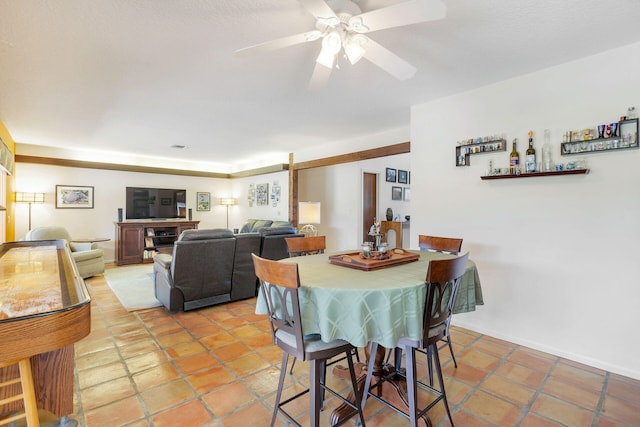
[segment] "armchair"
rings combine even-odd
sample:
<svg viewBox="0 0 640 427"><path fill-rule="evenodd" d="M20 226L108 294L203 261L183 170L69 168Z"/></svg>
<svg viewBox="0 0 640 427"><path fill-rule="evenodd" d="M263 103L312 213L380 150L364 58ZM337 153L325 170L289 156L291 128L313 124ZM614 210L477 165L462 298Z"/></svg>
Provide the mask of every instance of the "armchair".
<svg viewBox="0 0 640 427"><path fill-rule="evenodd" d="M51 226L47 227L38 227L31 230L25 235L25 240L29 241L40 240L52 240L61 239L66 241L69 247L80 276L84 279L91 277L95 275L104 273L105 268L104 257L104 251L98 248L97 243L83 243L73 242L69 233L64 227L58 226Z"/></svg>

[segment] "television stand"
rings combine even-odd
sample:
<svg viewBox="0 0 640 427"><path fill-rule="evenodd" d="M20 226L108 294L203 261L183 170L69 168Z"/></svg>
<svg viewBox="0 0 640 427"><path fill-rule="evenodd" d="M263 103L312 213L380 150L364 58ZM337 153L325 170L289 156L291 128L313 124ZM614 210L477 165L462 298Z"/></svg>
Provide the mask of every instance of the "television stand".
<svg viewBox="0 0 640 427"><path fill-rule="evenodd" d="M152 263L154 256L158 253L171 253L174 243L183 231L198 228L199 221L195 221L164 219L156 219L149 221L130 221L116 222L116 265L122 265L148 263Z"/></svg>

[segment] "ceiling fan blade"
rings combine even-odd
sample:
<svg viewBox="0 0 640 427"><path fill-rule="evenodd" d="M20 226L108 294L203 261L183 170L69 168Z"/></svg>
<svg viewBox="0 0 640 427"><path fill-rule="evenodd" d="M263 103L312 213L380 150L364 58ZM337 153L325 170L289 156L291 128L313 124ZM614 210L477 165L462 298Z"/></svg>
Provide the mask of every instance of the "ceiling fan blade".
<svg viewBox="0 0 640 427"><path fill-rule="evenodd" d="M446 15L446 7L441 0L410 0L405 2L364 13L351 18L350 23L354 22L354 31L365 33L390 28L414 24L427 21L443 19ZM358 30L358 22L364 25L363 30Z"/></svg>
<svg viewBox="0 0 640 427"><path fill-rule="evenodd" d="M298 34L277 39L240 49L235 51L235 55L240 56L267 52L318 39L322 34L318 31L307 32Z"/></svg>
<svg viewBox="0 0 640 427"><path fill-rule="evenodd" d="M365 45L365 50L364 57L393 76L400 80L406 80L412 77L417 70L416 68L398 56L382 46L370 39L369 39Z"/></svg>
<svg viewBox="0 0 640 427"><path fill-rule="evenodd" d="M300 2L310 14L311 13L316 19L321 18L337 18L335 13L328 5L324 0L299 0Z"/></svg>
<svg viewBox="0 0 640 427"><path fill-rule="evenodd" d="M310 81L308 89L313 92L317 91L323 88L327 83L331 74L332 69L326 67L318 63L316 63L313 74Z"/></svg>

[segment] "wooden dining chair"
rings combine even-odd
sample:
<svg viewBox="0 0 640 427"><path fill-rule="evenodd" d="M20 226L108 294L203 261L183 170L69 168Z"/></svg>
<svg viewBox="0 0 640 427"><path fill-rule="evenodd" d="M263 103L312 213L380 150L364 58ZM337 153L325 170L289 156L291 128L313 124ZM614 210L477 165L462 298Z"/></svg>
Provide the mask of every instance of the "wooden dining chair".
<svg viewBox="0 0 640 427"><path fill-rule="evenodd" d="M461 251L461 247L463 239L459 238L439 237L435 236L423 235L419 235L419 246L420 250L425 250L449 253L456 255Z"/></svg>
<svg viewBox="0 0 640 427"><path fill-rule="evenodd" d="M430 251L447 253L455 255L459 254L463 240L462 238L454 238L425 235L419 235L419 246L420 250L425 250ZM445 336L442 340L445 344L440 348L441 350L444 346L448 346L455 368L457 368L457 363L453 349L450 333L450 320L446 326L446 332ZM431 385L433 381L431 355L427 352L429 372Z"/></svg>
<svg viewBox="0 0 640 427"><path fill-rule="evenodd" d="M439 402L443 400L450 423L454 425L447 399L439 356L437 344L445 335L446 325L452 314L455 297L460 285L461 279L465 272L469 253L452 259L430 260L426 278L427 290L424 309L422 338L416 340L402 337L397 345L406 352L406 374L400 370L400 357L396 357L394 372L390 375L379 379L375 384L371 384L372 376L374 369L375 358L370 357L362 401L363 409L367 398L371 396L409 418L411 427L417 427L419 419ZM398 375L406 378L409 414L407 415L381 396L376 389L381 386L383 382ZM439 382L440 388L436 388L431 384L426 384L418 380L415 355L417 350L428 350L432 352L435 362L435 367ZM423 409L418 409L417 404L417 386L421 386L435 394L436 398ZM370 354L376 354L378 343L371 343Z"/></svg>
<svg viewBox="0 0 640 427"><path fill-rule="evenodd" d="M25 418L27 427L39 427L39 422L37 404L35 393L35 388L31 366L30 358L0 362L0 369L7 369L10 373L13 366L17 366L17 377L5 378L3 377L0 382L0 389L6 390L0 401L0 406L13 404L21 399L23 410L15 414L11 413L5 416L0 417L0 425L16 425L16 420ZM20 387L21 393L17 392Z"/></svg>
<svg viewBox="0 0 640 427"><path fill-rule="evenodd" d="M289 256L292 257L316 254L323 253L326 248L326 236L310 236L306 237L298 237L284 238L287 245Z"/></svg>
<svg viewBox="0 0 640 427"><path fill-rule="evenodd" d="M357 413L361 424L365 425L362 409L360 392L357 383L352 354L354 347L348 342L340 339L329 342L322 341L319 334L303 334L298 292L300 285L298 265L294 263L283 263L262 258L252 253L256 275L260 281L262 295L267 306L274 344L284 350L271 424L274 427L279 411L293 424L300 426L283 407L306 393L310 393L310 426L319 427L320 411L325 391L337 397L353 409L337 426L347 421ZM347 358L355 402L353 403L328 387L325 383L327 360L342 354ZM281 399L289 355L300 361L308 361L310 365L309 376L310 387L283 401Z"/></svg>

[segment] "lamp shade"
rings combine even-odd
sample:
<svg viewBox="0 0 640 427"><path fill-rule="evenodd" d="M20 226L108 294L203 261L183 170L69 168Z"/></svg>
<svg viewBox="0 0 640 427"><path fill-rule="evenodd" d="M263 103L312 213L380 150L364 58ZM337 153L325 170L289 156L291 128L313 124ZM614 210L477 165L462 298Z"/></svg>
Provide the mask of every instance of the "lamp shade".
<svg viewBox="0 0 640 427"><path fill-rule="evenodd" d="M299 216L297 221L302 224L319 224L321 220L321 202L299 202L298 211Z"/></svg>
<svg viewBox="0 0 640 427"><path fill-rule="evenodd" d="M15 192L15 202L20 203L45 203L45 193L37 192Z"/></svg>
<svg viewBox="0 0 640 427"><path fill-rule="evenodd" d="M229 206L237 204L237 199L233 198L220 198L220 205Z"/></svg>

